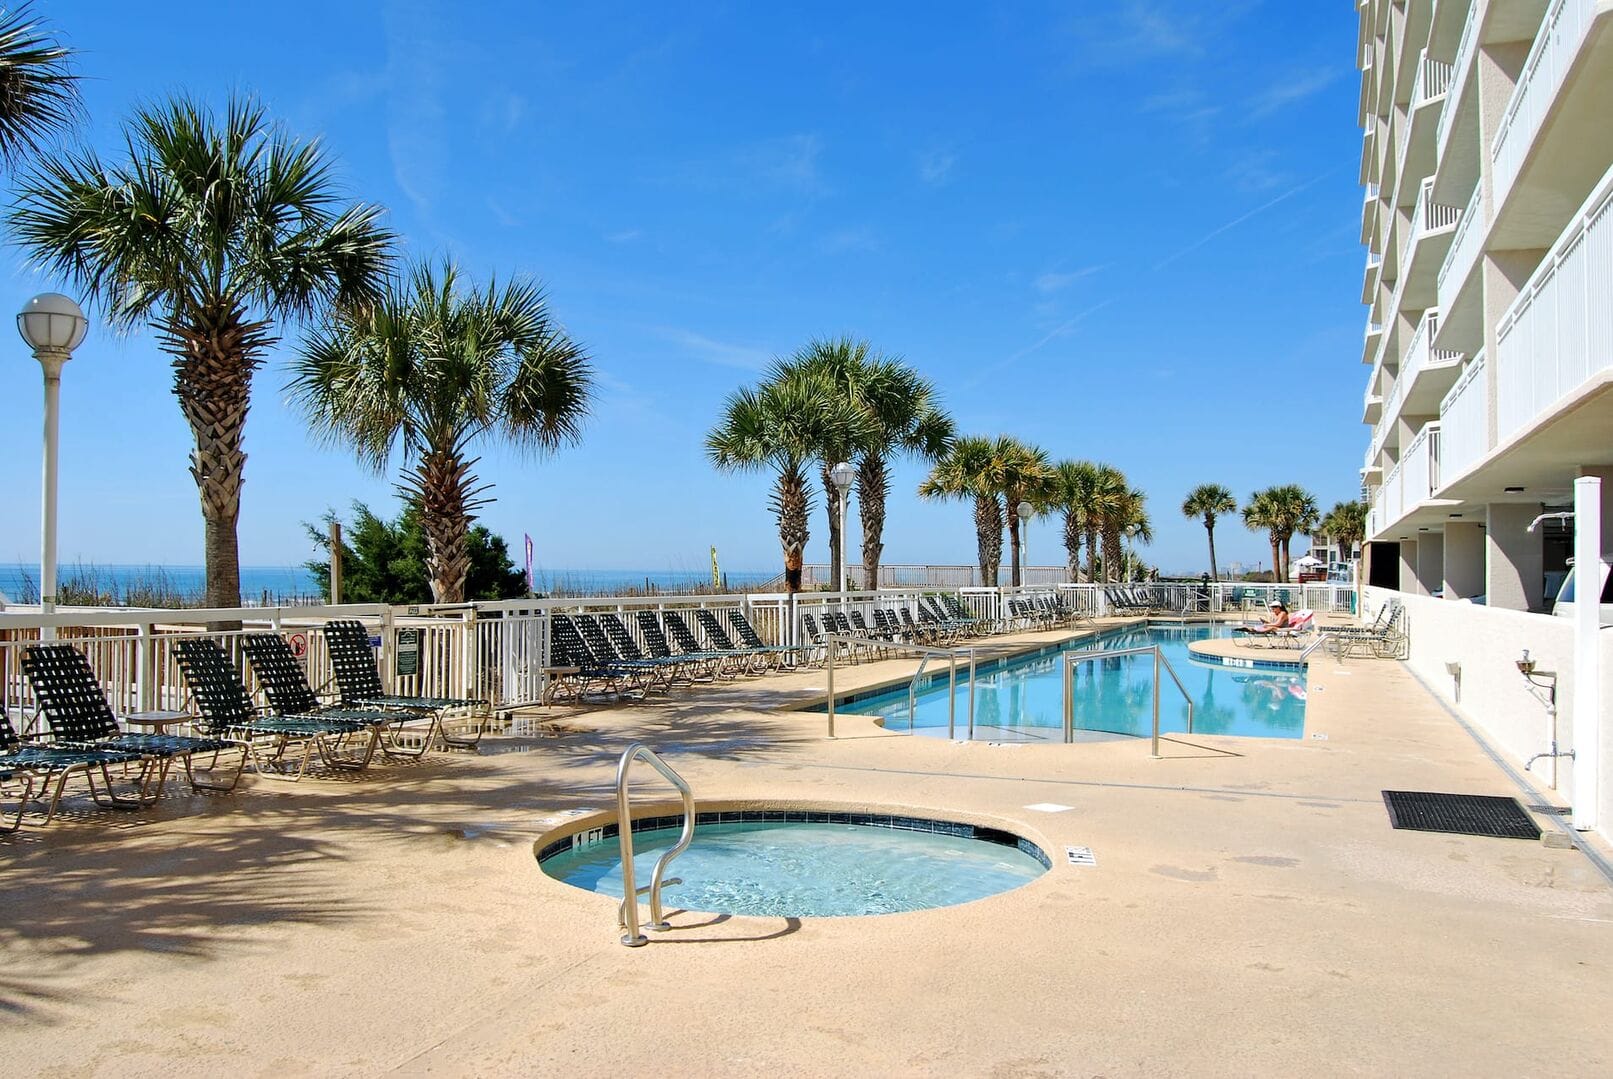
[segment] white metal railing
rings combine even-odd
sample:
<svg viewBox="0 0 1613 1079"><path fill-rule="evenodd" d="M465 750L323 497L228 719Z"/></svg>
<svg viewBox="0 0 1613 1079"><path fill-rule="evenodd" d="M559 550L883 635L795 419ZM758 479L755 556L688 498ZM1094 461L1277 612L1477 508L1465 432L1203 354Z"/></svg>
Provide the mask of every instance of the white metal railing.
<svg viewBox="0 0 1613 1079"><path fill-rule="evenodd" d="M618 838L624 894L623 901L619 909L618 924L624 931L620 942L626 947L640 947L649 941L640 930L638 898L642 891L636 887L633 832L627 780L634 760L642 760L649 764L679 792L684 817L677 843L660 855L654 865L651 882L647 889L650 900L650 920L645 927L658 931L670 930L662 909L662 889L665 884L682 882L676 878L664 878L665 870L691 843L696 822L694 799L689 784L654 752L641 743L634 742L625 750L619 761L616 783Z"/></svg>
<svg viewBox="0 0 1613 1079"><path fill-rule="evenodd" d="M1613 367L1613 231L1613 172L1611 168L1592 196L1570 224L1499 322L1496 333L1497 431L1498 445L1526 428L1591 377Z"/></svg>
<svg viewBox="0 0 1613 1079"><path fill-rule="evenodd" d="M1446 90L1447 102L1441 113L1436 130L1436 145L1439 150L1439 156L1443 160L1446 142L1456 109L1467 79L1477 41L1478 12L1482 5L1476 2L1468 4L1468 11L1453 63L1451 80Z"/></svg>
<svg viewBox="0 0 1613 1079"><path fill-rule="evenodd" d="M1403 459L1396 462L1385 477L1385 481L1380 491L1378 504L1381 514L1380 520L1383 527L1387 527L1397 521L1402 514L1403 498L1403 482L1405 463Z"/></svg>
<svg viewBox="0 0 1613 1079"><path fill-rule="evenodd" d="M1424 425L1410 443L1403 460L1401 495L1401 514L1408 512L1430 497L1439 486L1440 450L1440 424L1436 421Z"/></svg>
<svg viewBox="0 0 1613 1079"><path fill-rule="evenodd" d="M1456 291L1466 279L1482 246L1485 232L1484 223L1480 221L1482 204L1482 184L1475 187L1467 207L1460 213L1450 247L1437 274L1436 293L1440 306L1445 309L1454 300Z"/></svg>
<svg viewBox="0 0 1613 1079"><path fill-rule="evenodd" d="M1454 72L1453 65L1429 57L1425 48L1420 54L1418 67L1411 102L1414 109L1445 94L1451 85Z"/></svg>
<svg viewBox="0 0 1613 1079"><path fill-rule="evenodd" d="M1148 646L1114 649L1101 648L1065 653L1062 660L1063 688L1062 716L1064 744L1074 743L1075 722L1074 670L1077 665L1095 660L1110 660L1128 656L1151 655L1153 659L1151 757L1159 759L1161 670L1167 672L1186 704L1186 732L1193 733L1194 702L1172 666L1164 656L1158 644Z"/></svg>
<svg viewBox="0 0 1613 1079"><path fill-rule="evenodd" d="M1491 145L1492 175L1495 206L1503 205L1531 144L1597 12L1598 0L1556 0L1547 11Z"/></svg>
<svg viewBox="0 0 1613 1079"><path fill-rule="evenodd" d="M1406 395L1423 372L1460 363L1463 357L1461 353L1450 350L1433 348L1432 341L1437 334L1440 314L1439 309L1429 309L1424 315L1412 337L1393 385L1384 402L1383 422L1388 423L1396 418Z"/></svg>
<svg viewBox="0 0 1613 1079"><path fill-rule="evenodd" d="M1483 458L1490 448L1488 434L1488 385L1486 375L1486 359L1482 351L1468 365L1455 385L1441 403L1442 455L1441 486L1447 485Z"/></svg>
<svg viewBox="0 0 1613 1079"><path fill-rule="evenodd" d="M1453 226L1458 222L1462 215L1462 209L1432 201L1433 176L1425 178L1420 185L1417 206L1416 217L1421 231L1426 233Z"/></svg>

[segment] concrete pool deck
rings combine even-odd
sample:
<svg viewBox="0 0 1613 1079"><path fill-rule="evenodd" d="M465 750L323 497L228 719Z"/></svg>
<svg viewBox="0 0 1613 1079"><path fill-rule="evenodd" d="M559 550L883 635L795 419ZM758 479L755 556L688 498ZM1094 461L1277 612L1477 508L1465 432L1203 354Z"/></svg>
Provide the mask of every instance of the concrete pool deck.
<svg viewBox="0 0 1613 1079"><path fill-rule="evenodd" d="M1399 662L1319 658L1309 667L1307 737L1295 741L1172 735L1158 761L1135 739L1062 746L963 744L886 732L865 717L842 715L836 740L824 738L824 715L779 710L822 695L822 672L779 675L637 703L538 710L539 734L487 738L481 755L442 755L294 785L251 779L233 796L176 795L152 812L83 811L0 842L0 1058L9 1074L448 1074L879 1075L1605 1073L1613 1066L1613 889L1583 852L1535 843L1390 830L1380 792L1393 788L1517 795L1511 780ZM633 739L656 747L706 801L796 799L1002 819L1055 855L1054 870L1024 888L960 907L873 918L808 920L672 915L674 930L633 951L618 945L612 900L546 879L534 863L533 844L561 813L609 804L617 755ZM873 685L915 665L894 659L837 671L837 688ZM1062 864L1069 845L1091 847L1096 867ZM637 787L644 804L666 800L646 769Z"/></svg>

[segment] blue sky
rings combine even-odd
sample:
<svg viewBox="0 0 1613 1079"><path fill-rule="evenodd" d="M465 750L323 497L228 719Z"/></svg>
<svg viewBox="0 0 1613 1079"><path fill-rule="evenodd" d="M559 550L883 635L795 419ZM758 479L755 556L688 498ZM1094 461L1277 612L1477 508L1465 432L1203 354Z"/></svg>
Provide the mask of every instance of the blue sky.
<svg viewBox="0 0 1613 1079"><path fill-rule="evenodd" d="M700 569L713 543L730 569L771 569L780 562L764 477L719 476L703 459L702 440L728 393L813 336L856 334L926 373L965 432L1018 434L1056 455L1111 461L1148 494L1157 540L1143 556L1171 571L1204 568L1204 530L1178 512L1190 486L1219 481L1238 495L1280 481L1306 484L1326 507L1358 491L1362 375L1354 8L1347 3L1129 1L1071 4L582 5L401 3L279 3L272 21L243 6L173 0L157 18L139 4L46 2L38 6L81 54L92 144L109 151L131 106L179 90L220 102L231 88L255 92L294 134L324 139L352 196L385 205L408 255L452 254L475 277L523 271L544 281L555 312L595 358L599 394L582 444L538 461L487 448L479 469L498 497L482 518L517 550L523 530L535 536L540 567ZM186 464L189 437L149 330L118 336L97 325L63 377L61 560L199 563L202 522ZM391 510L392 479L364 473L344 453L315 446L283 396L289 339L256 380L240 538L245 564L297 563L310 552L300 524L357 499ZM9 435L7 512L0 515L0 561L37 558L39 371L17 340L0 368L0 417ZM886 533L887 562L973 562L973 527L966 505L921 503L912 493L924 470L898 467ZM4 302L14 311L36 290L61 288L5 248ZM1217 531L1221 561L1269 559L1264 539L1229 521ZM1032 526L1031 561L1062 562L1056 523ZM825 558L821 508L808 558Z"/></svg>

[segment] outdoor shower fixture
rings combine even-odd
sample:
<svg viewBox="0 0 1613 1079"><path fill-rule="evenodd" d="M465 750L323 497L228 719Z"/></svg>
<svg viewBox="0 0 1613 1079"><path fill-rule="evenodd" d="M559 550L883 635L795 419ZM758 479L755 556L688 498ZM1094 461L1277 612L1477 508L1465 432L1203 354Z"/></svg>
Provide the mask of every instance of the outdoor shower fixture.
<svg viewBox="0 0 1613 1079"><path fill-rule="evenodd" d="M1444 666L1448 674L1453 678L1455 703L1460 704L1461 700L1461 663L1457 661L1447 661Z"/></svg>
<svg viewBox="0 0 1613 1079"><path fill-rule="evenodd" d="M1534 533L1543 520L1566 520L1573 519L1576 514L1572 511L1560 511L1558 512L1542 513L1533 520L1527 528L1527 532Z"/></svg>
<svg viewBox="0 0 1613 1079"><path fill-rule="evenodd" d="M1574 750L1560 751L1558 747L1556 727L1557 707L1557 673L1553 671L1537 671L1537 661L1530 658L1529 651L1525 649L1515 665L1531 686L1546 690L1546 708L1550 732L1550 751L1537 754L1529 758L1526 764L1526 771L1530 771L1534 762L1543 758L1553 759L1554 765L1552 785L1556 787L1555 761L1560 758L1575 758Z"/></svg>

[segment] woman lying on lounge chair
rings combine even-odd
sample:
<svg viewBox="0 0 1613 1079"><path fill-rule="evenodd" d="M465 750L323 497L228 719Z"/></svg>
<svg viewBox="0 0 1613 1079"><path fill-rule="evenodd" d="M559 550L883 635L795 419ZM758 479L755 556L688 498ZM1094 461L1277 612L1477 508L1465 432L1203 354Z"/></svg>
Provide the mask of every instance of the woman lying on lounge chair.
<svg viewBox="0 0 1613 1079"><path fill-rule="evenodd" d="M1290 614L1285 604L1279 600L1273 599L1268 606L1272 612L1271 617L1262 619L1261 624L1236 627L1233 633L1269 634L1287 628L1290 624Z"/></svg>

